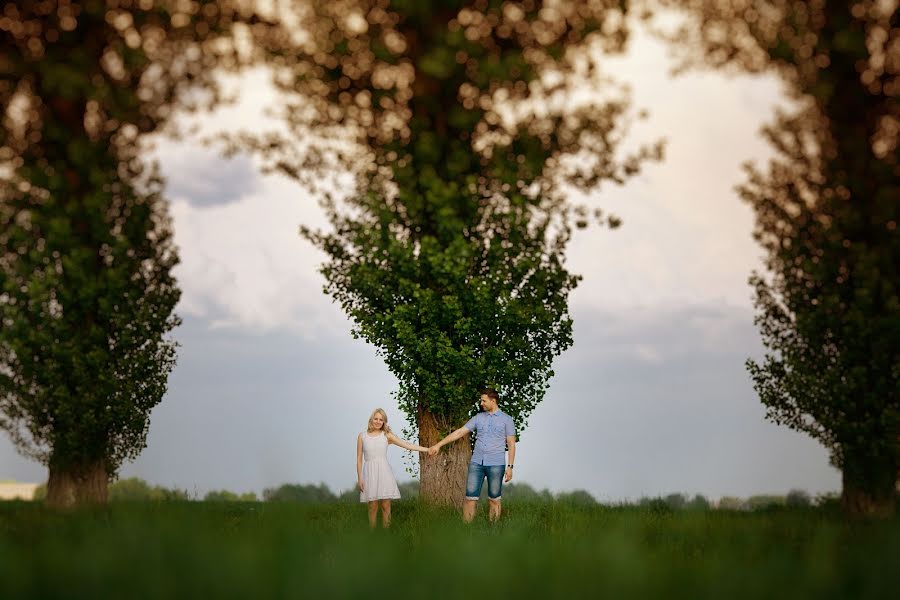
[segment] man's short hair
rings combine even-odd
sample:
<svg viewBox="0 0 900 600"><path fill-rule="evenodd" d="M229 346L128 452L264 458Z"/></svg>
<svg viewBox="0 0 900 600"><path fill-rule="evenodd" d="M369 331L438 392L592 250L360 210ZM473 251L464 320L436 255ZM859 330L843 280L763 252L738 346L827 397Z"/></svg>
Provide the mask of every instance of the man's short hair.
<svg viewBox="0 0 900 600"><path fill-rule="evenodd" d="M499 402L499 393L495 389L490 387L486 387L481 390L480 395L486 395L494 400L494 401Z"/></svg>

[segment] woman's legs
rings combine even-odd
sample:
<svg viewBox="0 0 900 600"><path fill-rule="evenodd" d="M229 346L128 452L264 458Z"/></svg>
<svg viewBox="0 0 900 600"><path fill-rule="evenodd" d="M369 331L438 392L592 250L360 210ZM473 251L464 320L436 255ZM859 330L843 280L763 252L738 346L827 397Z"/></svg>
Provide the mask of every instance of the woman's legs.
<svg viewBox="0 0 900 600"><path fill-rule="evenodd" d="M368 507L368 516L369 524L370 528L375 528L377 520L378 501L370 501L367 503Z"/></svg>
<svg viewBox="0 0 900 600"><path fill-rule="evenodd" d="M391 523L391 499L384 499L380 501L382 514L382 526L385 528L389 528Z"/></svg>

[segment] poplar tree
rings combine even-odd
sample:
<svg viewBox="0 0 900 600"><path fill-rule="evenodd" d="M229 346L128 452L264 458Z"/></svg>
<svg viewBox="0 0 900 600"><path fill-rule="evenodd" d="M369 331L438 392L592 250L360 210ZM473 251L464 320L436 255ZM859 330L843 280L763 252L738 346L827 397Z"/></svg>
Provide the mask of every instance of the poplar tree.
<svg viewBox="0 0 900 600"><path fill-rule="evenodd" d="M553 359L572 344L572 324L567 301L579 278L565 267L565 249L574 228L594 219L615 227L619 220L592 207L570 201L572 193L594 191L602 184L621 183L636 173L644 160L660 157L660 146L641 147L627 154L621 146L632 115L627 94L598 69L602 57L623 51L627 38L627 4L616 1L369 1L289 2L300 40L299 51L273 51L282 63L275 80L285 94L284 118L294 136L250 136L234 138L242 144L252 143L268 158L268 165L319 190L332 228L302 231L325 255L325 288L353 321L353 334L372 344L398 380L397 400L423 445L431 445L477 412L479 389L488 384L501 390L501 407L514 418L520 433L548 388ZM437 456L421 458L422 497L431 503L460 504L470 447L456 443ZM327 173L350 171L330 184Z"/></svg>
<svg viewBox="0 0 900 600"><path fill-rule="evenodd" d="M210 106L219 99L214 68L235 68L248 60L232 37L233 24L239 20L245 27L266 26L254 13L229 3L158 0L29 0L5 3L0 18L0 175L0 426L8 432L20 452L49 466L48 503L105 502L108 481L124 461L135 457L145 445L151 409L161 401L175 358L175 345L166 335L179 322L173 311L180 295L171 272L177 259L159 175L143 156L143 137L167 128L175 111Z"/></svg>
<svg viewBox="0 0 900 600"><path fill-rule="evenodd" d="M900 253L900 190L897 146L900 135L900 20L896 2L861 1L739 0L664 0L662 4L682 10L689 17L671 37L684 65L776 73L783 81L797 108L780 112L764 132L776 154L766 170L752 165L740 193L756 213L755 237L766 251L766 272L753 274L758 325L768 352L762 361L749 360L746 364L769 419L813 436L829 450L833 464L842 470L844 510L853 515L893 515L900 462Z"/></svg>

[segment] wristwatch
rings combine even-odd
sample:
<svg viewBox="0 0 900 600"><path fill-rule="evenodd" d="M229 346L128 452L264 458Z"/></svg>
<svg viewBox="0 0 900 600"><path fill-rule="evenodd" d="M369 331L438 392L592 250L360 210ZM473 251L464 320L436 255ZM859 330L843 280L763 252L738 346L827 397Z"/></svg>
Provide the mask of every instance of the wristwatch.
<svg viewBox="0 0 900 600"><path fill-rule="evenodd" d="M513 465L507 465L507 468L511 469L515 466Z"/></svg>

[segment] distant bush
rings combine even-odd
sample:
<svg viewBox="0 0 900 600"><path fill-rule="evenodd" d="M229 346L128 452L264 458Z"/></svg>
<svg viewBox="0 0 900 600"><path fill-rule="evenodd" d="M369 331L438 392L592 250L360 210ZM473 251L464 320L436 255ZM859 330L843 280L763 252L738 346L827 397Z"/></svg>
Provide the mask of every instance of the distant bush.
<svg viewBox="0 0 900 600"><path fill-rule="evenodd" d="M140 478L134 477L115 481L110 484L108 490L108 501L168 501L177 500L181 501L190 499L187 491L183 490L166 488L162 486L152 486Z"/></svg>
<svg viewBox="0 0 900 600"><path fill-rule="evenodd" d="M553 495L548 489L537 490L527 483L512 482L504 484L502 492L504 500L521 501L549 501L553 500Z"/></svg>
<svg viewBox="0 0 900 600"><path fill-rule="evenodd" d="M598 501L588 492L584 490L574 490L572 491L564 492L557 494L556 499L559 502L574 506L589 507L596 506Z"/></svg>
<svg viewBox="0 0 900 600"><path fill-rule="evenodd" d="M793 489L788 492L785 501L786 506L791 507L807 507L811 505L810 495L806 491L798 489Z"/></svg>
<svg viewBox="0 0 900 600"><path fill-rule="evenodd" d="M817 507L832 511L838 511L841 509L840 500L840 494L833 492L818 494L815 498L815 504Z"/></svg>
<svg viewBox="0 0 900 600"><path fill-rule="evenodd" d="M745 502L746 507L750 510L770 510L784 507L786 503L786 497L777 495L756 495L748 498Z"/></svg>
<svg viewBox="0 0 900 600"><path fill-rule="evenodd" d="M685 495L680 493L668 494L664 499L667 504L674 510L679 510L684 508L687 503L687 499Z"/></svg>
<svg viewBox="0 0 900 600"><path fill-rule="evenodd" d="M684 508L689 509L687 510L702 511L709 510L711 506L710 503L706 497L700 494L696 494L693 498L684 505Z"/></svg>
<svg viewBox="0 0 900 600"><path fill-rule="evenodd" d="M227 490L219 490L217 491L209 491L204 497L204 501L209 502L254 502L258 501L257 495L253 492L249 492L241 494L237 494Z"/></svg>
<svg viewBox="0 0 900 600"><path fill-rule="evenodd" d="M638 502L638 506L652 513L659 514L669 514L675 511L667 500L661 497L642 497Z"/></svg>
<svg viewBox="0 0 900 600"><path fill-rule="evenodd" d="M190 500L190 496L186 490L177 489L160 486L153 486L142 479L137 477L133 477L114 481L108 485L108 500L112 502L125 501L170 501L174 500L181 501ZM47 484L41 484L34 491L33 501L45 501L47 493Z"/></svg>
<svg viewBox="0 0 900 600"><path fill-rule="evenodd" d="M746 510L745 502L743 498L728 496L724 496L717 502L717 508L723 510Z"/></svg>
<svg viewBox="0 0 900 600"><path fill-rule="evenodd" d="M688 495L680 493L674 493L663 497L643 497L638 500L638 506L649 509L654 512L664 513L687 510L696 511L703 511L708 510L712 507L709 501L705 496L696 493L691 499Z"/></svg>
<svg viewBox="0 0 900 600"><path fill-rule="evenodd" d="M326 484L322 483L317 486L312 484L284 484L277 488L268 488L263 491L263 499L268 502L293 502L316 503L328 503L338 501L338 497L328 488Z"/></svg>

